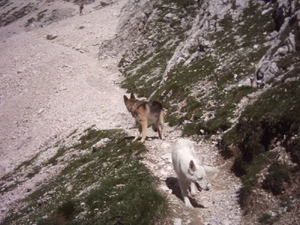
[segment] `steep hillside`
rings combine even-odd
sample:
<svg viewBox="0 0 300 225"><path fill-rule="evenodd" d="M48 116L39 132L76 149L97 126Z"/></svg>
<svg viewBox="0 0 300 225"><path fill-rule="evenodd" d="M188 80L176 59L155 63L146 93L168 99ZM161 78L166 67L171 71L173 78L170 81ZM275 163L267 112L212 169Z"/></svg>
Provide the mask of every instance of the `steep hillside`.
<svg viewBox="0 0 300 225"><path fill-rule="evenodd" d="M1 2L0 39L1 43L0 90L0 156L0 224L7 224L237 224L298 224L300 220L299 211L300 113L300 31L300 1L208 0L105 0L97 1L65 0L17 1L5 0ZM210 192L202 192L193 198L194 209L187 209L182 201L180 192L172 165L170 151L173 143L181 136L194 140L197 153L206 164L215 166L220 170L209 182ZM166 140L157 139L157 134L149 130L148 138L144 144L137 142L132 143L134 120L127 112L123 102L123 94L133 92L140 97L154 99L162 102L166 110ZM83 15L79 15L78 5L81 1L85 3Z"/></svg>
<svg viewBox="0 0 300 225"><path fill-rule="evenodd" d="M119 39L113 41L117 43L128 44L119 65L126 79L121 86L131 92L137 93L141 97L150 97L163 102L167 109L167 121L170 125L182 129L183 135L197 140L210 139L215 142L224 158L233 161L232 170L243 181L243 188L239 191L240 203L244 210L245 217L254 218L261 223L294 224L300 220L297 212L299 208L299 140L299 122L300 102L299 98L300 40L299 24L300 16L300 4L296 1L197 1L189 1L165 0L163 1L138 1L128 5L123 17L128 16L120 28Z"/></svg>

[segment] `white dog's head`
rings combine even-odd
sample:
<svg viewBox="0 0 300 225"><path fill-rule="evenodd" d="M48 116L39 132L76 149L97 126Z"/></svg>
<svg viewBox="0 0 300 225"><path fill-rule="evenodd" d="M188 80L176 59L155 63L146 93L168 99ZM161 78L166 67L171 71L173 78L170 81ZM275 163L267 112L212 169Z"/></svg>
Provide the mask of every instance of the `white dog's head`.
<svg viewBox="0 0 300 225"><path fill-rule="evenodd" d="M193 182L199 185L201 189L208 191L209 189L207 185L206 176L207 173L213 173L217 172L217 169L213 167L199 165L198 163L195 163L192 159L189 164L188 174L188 178L190 182Z"/></svg>
<svg viewBox="0 0 300 225"><path fill-rule="evenodd" d="M193 160L191 160L189 164L188 174L188 178L190 182L193 182L197 184L201 187L201 189L205 190L209 190L207 183L205 179L206 175L206 173L203 167L203 166L197 164L197 166Z"/></svg>

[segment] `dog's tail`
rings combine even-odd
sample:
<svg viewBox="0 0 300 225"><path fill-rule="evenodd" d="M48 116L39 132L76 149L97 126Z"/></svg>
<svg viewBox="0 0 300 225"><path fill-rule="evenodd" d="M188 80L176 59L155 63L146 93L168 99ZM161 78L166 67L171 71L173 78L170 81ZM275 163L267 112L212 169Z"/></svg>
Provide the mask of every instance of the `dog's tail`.
<svg viewBox="0 0 300 225"><path fill-rule="evenodd" d="M208 166L204 165L204 168L206 172L211 173L217 173L218 171L218 169L217 168L212 166Z"/></svg>
<svg viewBox="0 0 300 225"><path fill-rule="evenodd" d="M158 131L158 129L155 125L154 123L152 126L153 131L156 132Z"/></svg>
<svg viewBox="0 0 300 225"><path fill-rule="evenodd" d="M214 180L214 178L215 180L217 176L219 171L217 168L217 167L208 166L204 165L204 169L207 174L209 175L210 179Z"/></svg>
<svg viewBox="0 0 300 225"><path fill-rule="evenodd" d="M158 122L159 123L154 123L152 126L152 128L154 132L159 132L157 131L163 130L164 122L164 111L162 108L159 113Z"/></svg>

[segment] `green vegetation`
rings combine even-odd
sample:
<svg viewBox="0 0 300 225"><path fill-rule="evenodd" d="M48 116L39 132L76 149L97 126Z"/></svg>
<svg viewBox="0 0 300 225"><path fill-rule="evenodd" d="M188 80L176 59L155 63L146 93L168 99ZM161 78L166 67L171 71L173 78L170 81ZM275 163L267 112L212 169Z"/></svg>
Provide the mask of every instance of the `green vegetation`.
<svg viewBox="0 0 300 225"><path fill-rule="evenodd" d="M121 68L124 75L127 79L122 83L121 87L126 89L130 92L134 92L139 96L144 96L149 97L159 87L163 72L166 68L168 60L170 59L179 43L185 39L184 33L189 30L191 26L183 26L181 23L181 19L191 20L196 16L195 12L197 8L196 6L187 9L179 6L175 7L172 7L168 4L172 2L167 1L162 3L158 2L154 4L154 8L156 9L157 19L147 23L142 32L145 37L151 42L151 46L146 45L133 47L138 54L134 60L129 63L128 64L126 55L120 60L119 67ZM165 18L165 16L170 13L177 16L172 19L170 21ZM161 101L163 100L160 94L155 94L154 98ZM153 33L158 33L158 36L153 37ZM179 4L183 3L182 1L178 1ZM149 53L149 48L153 49Z"/></svg>
<svg viewBox="0 0 300 225"><path fill-rule="evenodd" d="M267 165L268 161L267 154L260 154L255 156L255 157L251 163L246 163L240 158L239 157L236 159L232 168L236 175L240 176L243 184L243 188L241 193L240 194L240 202L241 206L247 208L248 200L248 198L251 194L253 187L257 185L257 183L258 173Z"/></svg>
<svg viewBox="0 0 300 225"><path fill-rule="evenodd" d="M8 192L12 190L18 186L20 184L24 182L22 181L17 180L19 181L14 182L14 175L18 173L22 168L26 168L28 166L37 158L39 154L36 154L32 159L24 161L18 166L12 172L8 173L1 178L0 183L0 187L1 191L0 193ZM35 174L39 172L40 168L39 166L35 166L34 168L28 171L25 172L27 172L25 176L29 178L33 177Z"/></svg>
<svg viewBox="0 0 300 225"><path fill-rule="evenodd" d="M167 205L166 197L156 190L155 186L156 180L150 173L146 167L140 162L142 158L141 154L146 151L144 145L138 142L133 143L126 139L124 133L116 130L106 130L100 131L93 128L88 128L75 144L69 147L61 147L57 154L44 164L49 166L58 165L58 158L70 154L74 155L71 160L63 163L64 167L58 175L53 177L48 181L19 202L19 208L12 210L2 224L26 224L31 223L44 224L152 224L157 221L166 213ZM91 146L100 141L105 141L105 144L91 151Z"/></svg>
<svg viewBox="0 0 300 225"><path fill-rule="evenodd" d="M163 0L163 3L166 4L175 3L179 6L182 6L192 4L196 2L192 0Z"/></svg>
<svg viewBox="0 0 300 225"><path fill-rule="evenodd" d="M287 142L289 147L288 149L294 157L294 161L299 163L299 148L298 146L299 140L290 138L299 133L300 121L299 115L300 109L300 88L299 90L300 81L296 80L287 83L283 83L278 86L268 90L260 96L260 97L254 104L247 107L242 114L237 125L230 131L223 136L223 151L229 150L227 147L232 145L237 146L240 151L239 155L235 160L233 171L239 176L241 176L244 186L247 190L243 199L247 199L247 196L251 193L251 189L256 185L255 175L259 172L262 167L261 165L266 165L268 158L266 154L277 142ZM289 182L288 171L285 166L275 163L270 166L269 170L269 174L266 178L263 185L265 189L272 191L273 194L279 194L282 190L282 182ZM260 166L257 166L257 159L260 158ZM255 168L254 172L249 171L247 168Z"/></svg>
<svg viewBox="0 0 300 225"><path fill-rule="evenodd" d="M262 152L267 151L274 141L282 141L287 133L296 134L298 131L300 123L300 118L297 116L300 109L300 99L296 96L300 96L299 84L300 84L299 80L295 80L270 89L261 95L259 99L254 104L247 107L241 115L238 125L231 131L224 135L224 144L229 145L232 143L239 145L243 154L243 159L248 162L252 160L253 156ZM237 138L231 139L232 135ZM239 139L238 142L234 140Z"/></svg>
<svg viewBox="0 0 300 225"><path fill-rule="evenodd" d="M48 10L49 9L44 9L46 10L40 11L37 15L37 21L41 21L43 18L45 14Z"/></svg>
<svg viewBox="0 0 300 225"><path fill-rule="evenodd" d="M25 23L25 27L27 27L31 25L32 23L36 21L36 19L34 18L30 18L29 20L28 18L26 25Z"/></svg>
<svg viewBox="0 0 300 225"><path fill-rule="evenodd" d="M274 217L273 218L270 214L266 213L263 213L261 217L260 217L258 221L259 223L264 225L265 223L266 225L273 224L277 219L278 221L278 216Z"/></svg>
<svg viewBox="0 0 300 225"><path fill-rule="evenodd" d="M0 26L5 26L21 18L22 18L30 13L35 10L35 8L34 3L30 3L20 8L22 9L17 9L17 7L14 7L7 11L1 15L2 17L0 22ZM4 4L5 6L6 2L5 2L1 4Z"/></svg>
<svg viewBox="0 0 300 225"><path fill-rule="evenodd" d="M267 174L266 178L263 183L263 188L269 190L275 195L281 194L281 193L284 189L283 183L290 183L290 179L288 169L286 165L278 163L279 162L276 162L272 163L268 170L268 174Z"/></svg>
<svg viewBox="0 0 300 225"><path fill-rule="evenodd" d="M180 125L187 120L190 122L183 126L183 135L187 136L195 134L198 135L200 129L204 129L207 135L215 134L220 131L227 131L232 125L230 121L234 116L235 107L243 97L257 90L249 86L243 86L226 90L229 85L234 85L246 77L251 75L256 71L252 63L258 61L265 53L269 46L261 47L265 41L266 32L272 31L273 22L270 16L270 12L263 15L256 4L251 3L243 15L243 19L244 23L232 20L231 16L227 15L219 23L223 30L212 33L207 38L212 41L217 40L213 47L215 54L211 54L210 50L206 49L201 57L196 58L188 65L179 64L174 66L167 74L167 82L160 83L168 61L172 56L179 43L184 40L184 33L189 30L181 27L180 23L175 26L167 27L164 17L167 13L174 13L180 18L192 21L197 14L192 12L197 10L197 6L192 4L188 7L189 14L181 4L189 4L189 1L165 1L164 4L155 3L155 8L158 9L158 19L148 26L152 26L156 23L155 29L161 29L163 33L156 38L161 41L154 42L155 49L152 53L140 51L139 57L123 69L124 76L128 78L122 83L122 87L141 96L149 97L151 94L153 99L161 101L168 112L166 116L166 120L171 126ZM204 121L202 113L206 111L215 111L214 115ZM190 54L199 51L200 46L192 46L189 50ZM151 36L152 30L145 27L144 32L145 37ZM176 7L168 7L167 3L176 3ZM204 83L210 90L201 89ZM125 63L125 56L120 64L121 68ZM261 26L253 26L254 22L260 24ZM170 42L168 37L173 37L174 41ZM252 36L248 39L249 29ZM257 48L253 48L254 45L260 46ZM177 35L181 32L181 36Z"/></svg>

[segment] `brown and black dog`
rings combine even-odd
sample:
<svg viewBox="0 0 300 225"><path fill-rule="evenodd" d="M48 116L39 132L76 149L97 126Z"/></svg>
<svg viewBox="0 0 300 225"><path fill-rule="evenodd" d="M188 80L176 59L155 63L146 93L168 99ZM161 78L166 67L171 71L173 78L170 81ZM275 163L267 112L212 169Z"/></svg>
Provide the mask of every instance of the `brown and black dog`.
<svg viewBox="0 0 300 225"><path fill-rule="evenodd" d="M164 112L162 104L156 101L143 101L136 99L133 93L132 92L130 98L124 95L123 98L124 98L124 102L128 111L129 111L138 123L139 125L139 132L137 132L135 137L133 141L136 141L140 135L142 133L142 137L141 142L144 142L146 138L147 128L147 127L152 125L152 127L153 131L158 132L160 138L164 140L164 135L163 131L164 127Z"/></svg>

